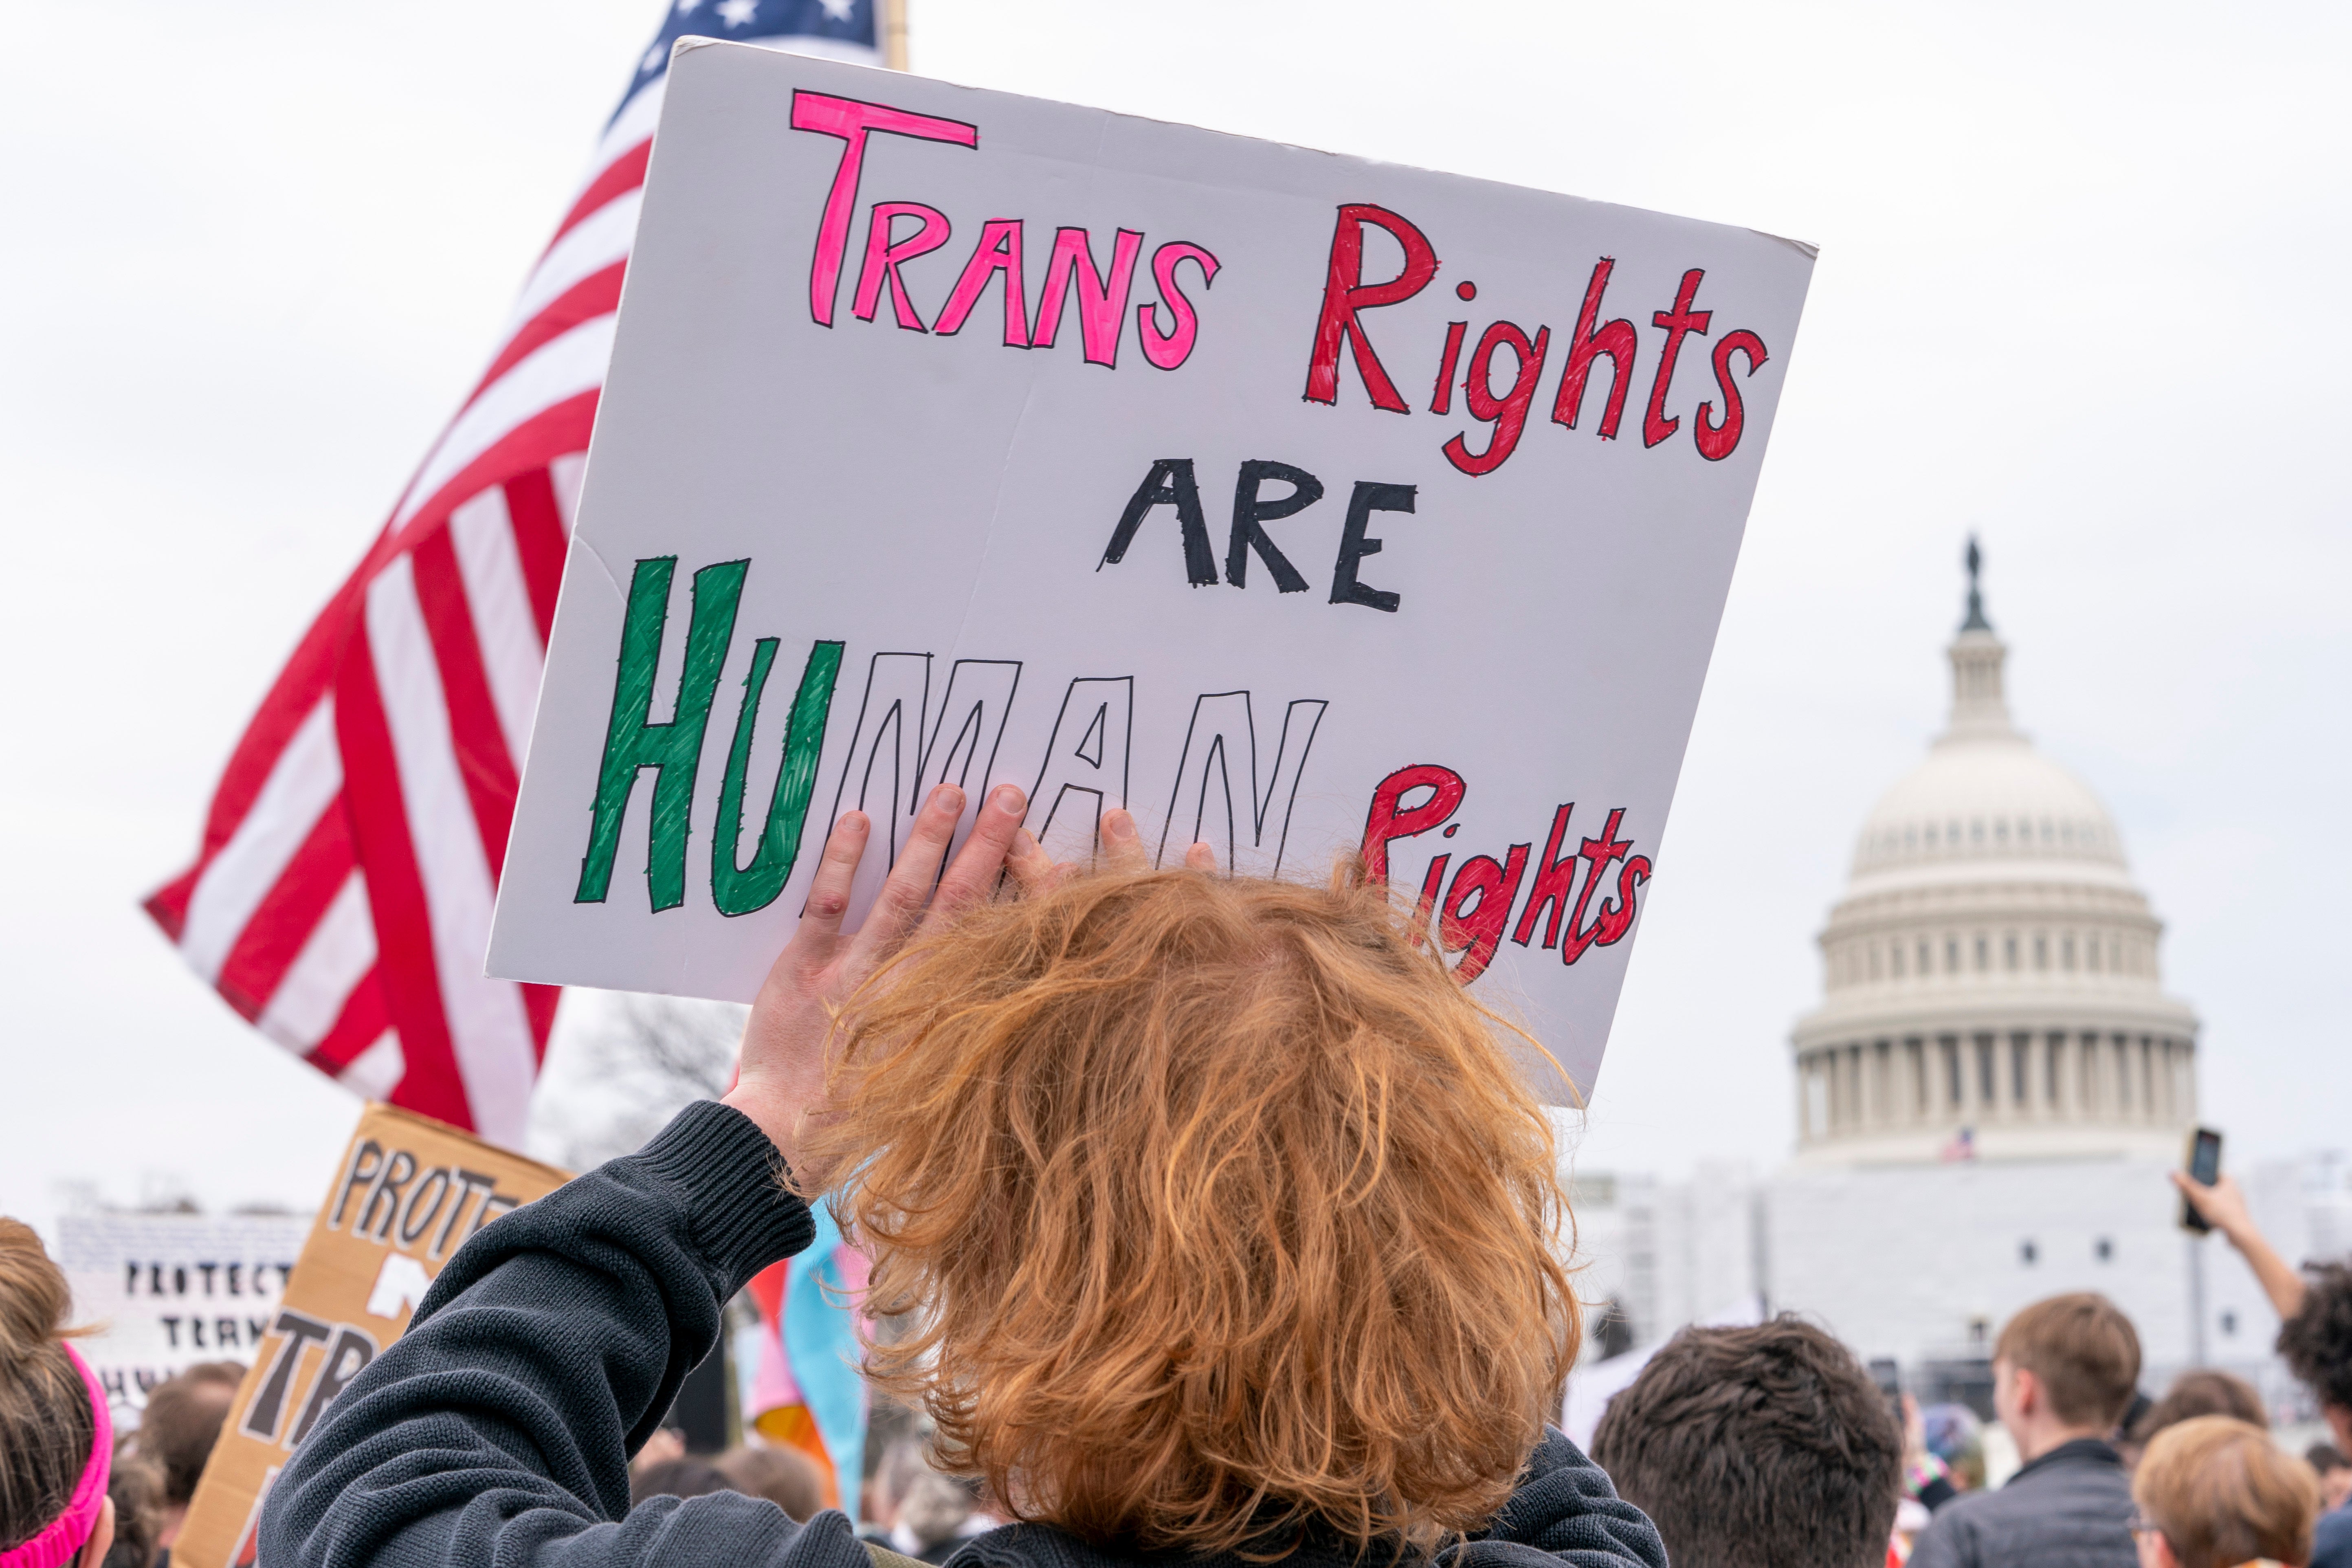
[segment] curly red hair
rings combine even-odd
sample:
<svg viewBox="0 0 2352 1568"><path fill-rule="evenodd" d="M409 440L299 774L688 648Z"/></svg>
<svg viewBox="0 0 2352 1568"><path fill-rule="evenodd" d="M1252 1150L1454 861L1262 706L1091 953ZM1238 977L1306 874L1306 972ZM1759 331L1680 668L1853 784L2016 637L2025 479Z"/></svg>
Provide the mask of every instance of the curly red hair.
<svg viewBox="0 0 2352 1568"><path fill-rule="evenodd" d="M1087 1537L1148 1548L1280 1553L1305 1526L1424 1553L1487 1521L1507 1499L1576 1355L1580 1322L1562 1259L1567 1215L1549 1121L1501 1045L1502 1026L1413 941L1383 894L1342 874L1328 888L1170 871L1080 878L1037 898L981 906L912 946L845 1012L826 1113L802 1141L815 1167L846 1171L835 1212L873 1257L869 1308L909 1325L903 1338L867 1346L867 1375L930 1411L943 1465L984 1478L1000 1509Z"/></svg>

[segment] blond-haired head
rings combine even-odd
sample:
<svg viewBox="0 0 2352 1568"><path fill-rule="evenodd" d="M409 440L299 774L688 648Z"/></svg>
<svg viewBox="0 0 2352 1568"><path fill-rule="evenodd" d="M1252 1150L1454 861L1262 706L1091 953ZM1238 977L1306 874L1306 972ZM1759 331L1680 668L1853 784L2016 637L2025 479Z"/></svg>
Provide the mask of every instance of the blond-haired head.
<svg viewBox="0 0 2352 1568"><path fill-rule="evenodd" d="M2306 1462L2280 1449L2264 1428L2226 1415L2194 1417L2165 1428L2152 1438L2134 1476L2133 1495L2148 1521L2159 1531L2179 1568L2230 1568L2261 1558L2301 1564L2309 1559L2320 1499L2318 1478Z"/></svg>
<svg viewBox="0 0 2352 1568"><path fill-rule="evenodd" d="M1549 1123L1498 1041L1498 1023L1406 935L1382 893L1341 876L1328 888L1171 871L1080 878L1036 898L979 907L910 948L845 1014L827 1114L802 1142L819 1167L848 1172L835 1210L873 1257L871 1307L910 1325L906 1338L868 1347L869 1375L930 1410L944 1465L983 1477L999 1508L1094 1539L1152 1548L1276 1550L1303 1525L1425 1550L1485 1522L1506 1500L1576 1352L1577 1322L1558 1233L1566 1217Z"/></svg>

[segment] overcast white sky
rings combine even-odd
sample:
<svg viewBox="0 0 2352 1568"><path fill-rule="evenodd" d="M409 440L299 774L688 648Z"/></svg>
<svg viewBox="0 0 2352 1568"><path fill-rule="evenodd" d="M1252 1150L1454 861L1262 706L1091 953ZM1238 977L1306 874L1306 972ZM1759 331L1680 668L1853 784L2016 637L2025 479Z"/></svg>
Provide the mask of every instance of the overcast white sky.
<svg viewBox="0 0 2352 1568"><path fill-rule="evenodd" d="M2202 1011L2204 1104L2239 1159L2352 1143L2347 696L2352 650L2340 300L2352 247L2351 12L2335 5L1380 3L912 0L916 68L952 79L1755 226L1818 243L1822 258L1584 1148L1587 1166L1679 1171L1699 1158L1782 1159L1794 1131L1787 1028L1819 995L1813 945L1865 811L1940 726L1963 536L1980 531L2020 721L2106 799L2168 929L2167 981ZM361 11L273 0L121 0L101 8L12 4L0 74L1 661L9 687L0 748L0 1208L47 1224L77 1180L119 1200L174 1184L215 1205L268 1198L308 1207L357 1109L350 1097L253 1035L178 964L135 901L187 860L218 765L297 635L350 567L480 362L659 11L658 0L415 0Z"/></svg>

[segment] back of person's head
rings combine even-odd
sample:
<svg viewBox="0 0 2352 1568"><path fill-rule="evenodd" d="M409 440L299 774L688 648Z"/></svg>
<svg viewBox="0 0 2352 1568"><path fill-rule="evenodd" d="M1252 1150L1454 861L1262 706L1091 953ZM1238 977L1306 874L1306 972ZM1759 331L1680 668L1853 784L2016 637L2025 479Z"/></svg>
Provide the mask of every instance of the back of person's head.
<svg viewBox="0 0 2352 1568"><path fill-rule="evenodd" d="M875 1382L929 1408L944 1468L983 1479L995 1511L1144 1549L1272 1549L1307 1527L1364 1545L1384 1538L1421 1551L1484 1523L1507 1498L1573 1359L1580 1330L1559 1236L1566 1214L1549 1121L1501 1043L1499 1025L1410 936L1382 890L1340 876L1328 888L1171 871L1077 878L1040 897L979 907L919 942L850 1005L826 1116L803 1132L803 1155L850 1174L835 1205L875 1261L866 1301L913 1328L866 1354Z"/></svg>
<svg viewBox="0 0 2352 1568"><path fill-rule="evenodd" d="M2305 1296L2300 1311L2282 1325L2275 1347L2294 1376L2312 1389L2322 1404L2352 1414L2352 1264L2332 1263L2305 1267Z"/></svg>
<svg viewBox="0 0 2352 1568"><path fill-rule="evenodd" d="M978 1507L972 1489L956 1479L928 1469L914 1478L898 1504L897 1521L926 1552L954 1540Z"/></svg>
<svg viewBox="0 0 2352 1568"><path fill-rule="evenodd" d="M2069 1426L2113 1428L2132 1401L2141 1365L2140 1344L2131 1321L2102 1294L2079 1292L2046 1298L2018 1311L2003 1327L1995 1345L1994 1359L2033 1373L2047 1397L2052 1413Z"/></svg>
<svg viewBox="0 0 2352 1568"><path fill-rule="evenodd" d="M631 1479L631 1500L633 1505L654 1497L688 1498L738 1489L722 1471L708 1460L692 1455L655 1463L634 1474Z"/></svg>
<svg viewBox="0 0 2352 1568"><path fill-rule="evenodd" d="M110 1471L107 1494L114 1506L114 1534L100 1568L152 1568L162 1532L163 1501L162 1478L153 1466L139 1458L133 1444L119 1448Z"/></svg>
<svg viewBox="0 0 2352 1568"><path fill-rule="evenodd" d="M2313 1468L2320 1481L2323 1512L2330 1511L2352 1500L2352 1461L2330 1443L2321 1442L2311 1445L2305 1451L2305 1459Z"/></svg>
<svg viewBox="0 0 2352 1568"><path fill-rule="evenodd" d="M12 1218L0 1217L0 1551L14 1548L35 1537L66 1512L92 1455L98 1417L82 1374L65 1349L71 1297L68 1282L30 1227Z"/></svg>
<svg viewBox="0 0 2352 1568"><path fill-rule="evenodd" d="M2126 1426L2130 1440L2145 1445L2159 1431L2200 1415L2225 1415L2265 1429L2269 1425L2268 1412L2258 1392L2242 1379L2220 1370L2200 1368L2181 1373L2163 1396Z"/></svg>
<svg viewBox="0 0 2352 1568"><path fill-rule="evenodd" d="M2165 1428L2151 1439L2134 1478L2133 1496L2150 1523L2160 1531L2181 1568L2231 1568L2260 1558L2297 1564L2308 1562L2319 1504L2319 1485L2308 1464L2280 1450L2265 1429L2228 1416L2203 1415Z"/></svg>
<svg viewBox="0 0 2352 1568"><path fill-rule="evenodd" d="M814 1463L803 1454L786 1447L739 1447L719 1456L713 1465L734 1489L773 1501L796 1521L805 1522L823 1508L823 1481Z"/></svg>
<svg viewBox="0 0 2352 1568"><path fill-rule="evenodd" d="M135 1439L137 1451L159 1470L164 1506L184 1508L190 1501L247 1369L239 1363L222 1361L194 1363L155 1386L149 1394Z"/></svg>
<svg viewBox="0 0 2352 1568"><path fill-rule="evenodd" d="M1820 1328L1786 1316L1753 1328L1685 1328L1652 1357L1632 1384L1612 1398L1595 1433L1591 1454L1622 1492L1653 1519L1676 1568L1763 1568L1800 1563L1811 1568L1876 1568L1885 1561L1901 1486L1902 1434L1885 1396L1849 1350Z"/></svg>

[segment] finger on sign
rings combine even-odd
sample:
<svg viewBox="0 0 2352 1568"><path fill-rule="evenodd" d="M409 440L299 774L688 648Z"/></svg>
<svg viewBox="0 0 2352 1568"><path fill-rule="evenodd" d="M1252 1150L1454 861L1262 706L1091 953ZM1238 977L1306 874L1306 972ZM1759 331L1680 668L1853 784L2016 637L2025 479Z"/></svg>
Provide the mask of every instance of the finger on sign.
<svg viewBox="0 0 2352 1568"><path fill-rule="evenodd" d="M1024 794L1008 783L989 793L977 815L973 829L951 863L934 897L929 920L941 919L986 898L1004 867L1016 835L1023 833L1022 823L1027 805Z"/></svg>
<svg viewBox="0 0 2352 1568"><path fill-rule="evenodd" d="M1031 832L1024 826L1019 828L1006 858L1006 868L1024 893L1036 896L1049 890L1058 880L1057 868Z"/></svg>
<svg viewBox="0 0 2352 1568"><path fill-rule="evenodd" d="M870 833L870 819L862 812L854 810L844 814L827 836L817 869L812 879L806 905L794 940L807 934L826 941L838 935L846 911L855 877Z"/></svg>
<svg viewBox="0 0 2352 1568"><path fill-rule="evenodd" d="M1150 868L1150 858L1131 814L1123 807L1115 807L1102 814L1099 831L1104 858L1111 870L1123 873L1141 872Z"/></svg>
<svg viewBox="0 0 2352 1568"><path fill-rule="evenodd" d="M942 862L964 807L963 791L950 783L936 786L917 816L905 847L891 868L856 940L861 956L875 960L903 939L915 923L937 883Z"/></svg>
<svg viewBox="0 0 2352 1568"><path fill-rule="evenodd" d="M1185 864L1188 868L1197 872L1213 873L1219 868L1213 847L1204 841L1196 841L1186 850Z"/></svg>

